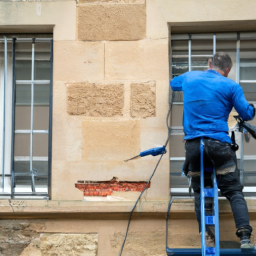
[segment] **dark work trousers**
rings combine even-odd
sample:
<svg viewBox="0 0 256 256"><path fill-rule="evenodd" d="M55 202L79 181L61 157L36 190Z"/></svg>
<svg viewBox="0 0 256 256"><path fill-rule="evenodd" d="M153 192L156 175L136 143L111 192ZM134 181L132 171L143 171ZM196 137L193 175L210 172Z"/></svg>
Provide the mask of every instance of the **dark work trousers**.
<svg viewBox="0 0 256 256"><path fill-rule="evenodd" d="M236 228L246 227L252 231L252 229L249 223L249 217L247 205L242 192L243 187L240 182L239 175L239 171L237 167L237 161L235 152L231 149L230 144L221 142L210 138L204 138L204 166L205 168L213 166L218 174L218 171L227 170L233 171L224 175L216 175L217 179L217 183L222 195L226 197L230 203L233 214L235 220ZM186 158L183 169L186 174L189 172L200 174L200 138L190 140L187 140L185 145L186 153ZM195 201L195 211L199 227L199 232L201 232L201 221L200 198L200 176L191 175L192 177L192 187L194 191ZM205 171L205 187L209 186L212 187L211 173Z"/></svg>

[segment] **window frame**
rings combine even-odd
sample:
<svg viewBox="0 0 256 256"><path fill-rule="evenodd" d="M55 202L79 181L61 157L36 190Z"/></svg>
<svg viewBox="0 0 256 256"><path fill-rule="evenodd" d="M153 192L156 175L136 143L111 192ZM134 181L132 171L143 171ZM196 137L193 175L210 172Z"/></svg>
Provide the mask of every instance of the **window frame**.
<svg viewBox="0 0 256 256"><path fill-rule="evenodd" d="M3 105L3 118L2 151L2 170L0 174L1 186L0 198L2 199L6 198L45 199L51 199L51 174L52 152L52 102L53 80L53 39L52 38L15 38L17 37L9 38L5 36L2 40L0 37L0 43L4 42L4 71L3 96L4 100ZM25 174L17 175L15 174L14 165L15 159L14 152L15 134L19 133L26 133L30 134L30 170L32 169L33 153L33 134L48 134L48 166L47 181L48 193L35 192L35 181L34 179L35 175L34 171L30 171L27 175L31 177L31 182L32 192L14 192L15 181L15 177L24 175ZM23 84L27 83L31 85L31 123L30 130L27 131L23 130L15 130L15 116L16 84ZM47 83L50 87L49 108L49 121L48 130L33 130L34 108L34 84L45 84ZM7 83L8 59L7 55L8 49L8 43L12 43L12 91L11 114L11 152L6 153L11 155L10 174L5 173L6 168L5 162L6 158L5 153L6 146L5 137L6 116L6 112L5 109L7 105L5 101L6 97L6 92ZM16 41L20 43L31 43L32 47L31 66L31 80L16 80L15 75L16 49ZM35 43L50 43L50 80L35 80L34 74L35 74ZM5 178L9 178L11 178L11 192L5 192Z"/></svg>
<svg viewBox="0 0 256 256"><path fill-rule="evenodd" d="M256 40L256 32L227 32L223 33L213 33L191 34L171 34L170 60L170 74L171 80L173 77L173 56L176 57L188 58L188 71L192 71L192 57L195 57L192 54L192 41L194 40L198 41L199 40L212 40L213 45L212 50L212 56L205 55L204 57L212 57L216 52L216 45L217 39L222 40L236 40L236 77L235 81L239 84L243 82L244 83L249 83L256 82L256 80L240 80L241 65L240 64L240 48L241 40L248 40L252 39ZM188 41L188 51L187 55L181 56L173 55L172 42L176 40ZM238 160L240 163L240 170L243 170L241 177L241 181L243 184L243 175L244 169L243 162L247 160L251 160L250 155L244 155L244 147L242 142L240 146L240 154ZM170 191L172 195L179 196L188 196L189 192L188 188L174 188L170 187ZM184 135L183 126L171 126L171 136L175 136ZM172 162L184 161L186 157L172 157L170 154L170 178L172 178L171 169ZM249 186L244 186L244 192L246 196L252 196L255 194L256 190ZM183 105L183 100L178 101L170 102L171 105ZM240 141L244 141L242 132L238 139ZM255 101L247 101L250 103L256 103L256 99ZM177 176L178 174L174 172L173 176ZM256 156L252 159L256 161ZM181 171L179 176L182 176Z"/></svg>

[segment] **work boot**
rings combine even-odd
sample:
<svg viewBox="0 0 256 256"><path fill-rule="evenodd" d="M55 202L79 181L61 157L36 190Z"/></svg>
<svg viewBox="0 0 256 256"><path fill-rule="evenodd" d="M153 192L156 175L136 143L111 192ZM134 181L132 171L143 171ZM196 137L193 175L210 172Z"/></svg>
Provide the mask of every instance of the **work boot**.
<svg viewBox="0 0 256 256"><path fill-rule="evenodd" d="M241 247L240 245L241 249L254 249L254 245L251 243L250 238L251 234L251 230L245 227L242 227L237 230L236 234L240 239Z"/></svg>

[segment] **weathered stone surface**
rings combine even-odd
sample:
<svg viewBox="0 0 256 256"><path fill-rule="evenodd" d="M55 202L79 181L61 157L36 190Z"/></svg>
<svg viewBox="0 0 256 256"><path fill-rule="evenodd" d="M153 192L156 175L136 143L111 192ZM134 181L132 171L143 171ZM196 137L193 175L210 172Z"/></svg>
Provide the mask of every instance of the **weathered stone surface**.
<svg viewBox="0 0 256 256"><path fill-rule="evenodd" d="M105 78L108 80L168 80L169 78L168 46L168 39L162 39L158 40L144 40L129 42L105 42Z"/></svg>
<svg viewBox="0 0 256 256"><path fill-rule="evenodd" d="M93 42L71 41L58 41L54 43L54 81L78 81L99 80L104 79L104 42Z"/></svg>
<svg viewBox="0 0 256 256"><path fill-rule="evenodd" d="M136 155L140 152L140 130L139 121L133 121L99 122L92 122L84 121L83 124L83 158L87 160L103 161L110 160L124 160Z"/></svg>
<svg viewBox="0 0 256 256"><path fill-rule="evenodd" d="M78 40L135 40L144 39L146 32L146 8L144 4L117 4L113 5L103 4L90 4L86 5L82 5L78 7Z"/></svg>
<svg viewBox="0 0 256 256"><path fill-rule="evenodd" d="M41 237L41 248L42 256L55 256L62 255L71 256L75 255L80 256L96 256L98 247L98 234L54 234L52 235L45 235Z"/></svg>
<svg viewBox="0 0 256 256"><path fill-rule="evenodd" d="M106 117L121 116L123 115L124 97L124 86L122 83L116 84L103 84L84 82L86 83L74 83L68 84L67 91L67 112L72 115L81 115L99 117Z"/></svg>
<svg viewBox="0 0 256 256"><path fill-rule="evenodd" d="M45 226L43 221L31 221L23 220L25 221L17 220L0 220L0 255L7 256L16 256L20 255L25 248L34 240L38 239L40 234L38 232L43 231ZM22 254L24 256L27 254Z"/></svg>
<svg viewBox="0 0 256 256"><path fill-rule="evenodd" d="M141 83L132 83L131 86L131 116L134 118L142 118L151 117L156 115L156 97L155 86L156 88L155 82L151 81L153 82Z"/></svg>
<svg viewBox="0 0 256 256"><path fill-rule="evenodd" d="M37 247L34 243L34 241L29 244L23 251L20 255L21 256L40 256L42 255L41 252L39 245L40 245L40 240L38 240L39 244Z"/></svg>

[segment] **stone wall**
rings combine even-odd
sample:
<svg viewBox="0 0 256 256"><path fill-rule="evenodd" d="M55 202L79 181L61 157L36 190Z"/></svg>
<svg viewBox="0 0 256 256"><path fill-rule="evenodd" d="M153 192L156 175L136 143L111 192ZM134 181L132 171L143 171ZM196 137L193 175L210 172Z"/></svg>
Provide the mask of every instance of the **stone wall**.
<svg viewBox="0 0 256 256"><path fill-rule="evenodd" d="M167 136L165 118L168 108L168 43L168 38L160 38L156 40L148 39L146 35L146 2L142 0L116 1L96 1L79 1L76 6L76 40L55 40L54 45L53 142L52 199L59 200L82 200L83 194L74 185L78 180L98 181L111 180L114 176L123 181L146 181L153 170L158 159L152 157L136 160L127 163L123 161L139 154L142 151L163 144ZM166 154L160 166L161 171L156 178L161 180L161 185L157 182L150 187L147 196L148 200L158 199L163 200L169 198L169 170L168 157ZM134 198L132 193L125 193L125 199ZM63 193L63 185L70 193Z"/></svg>

